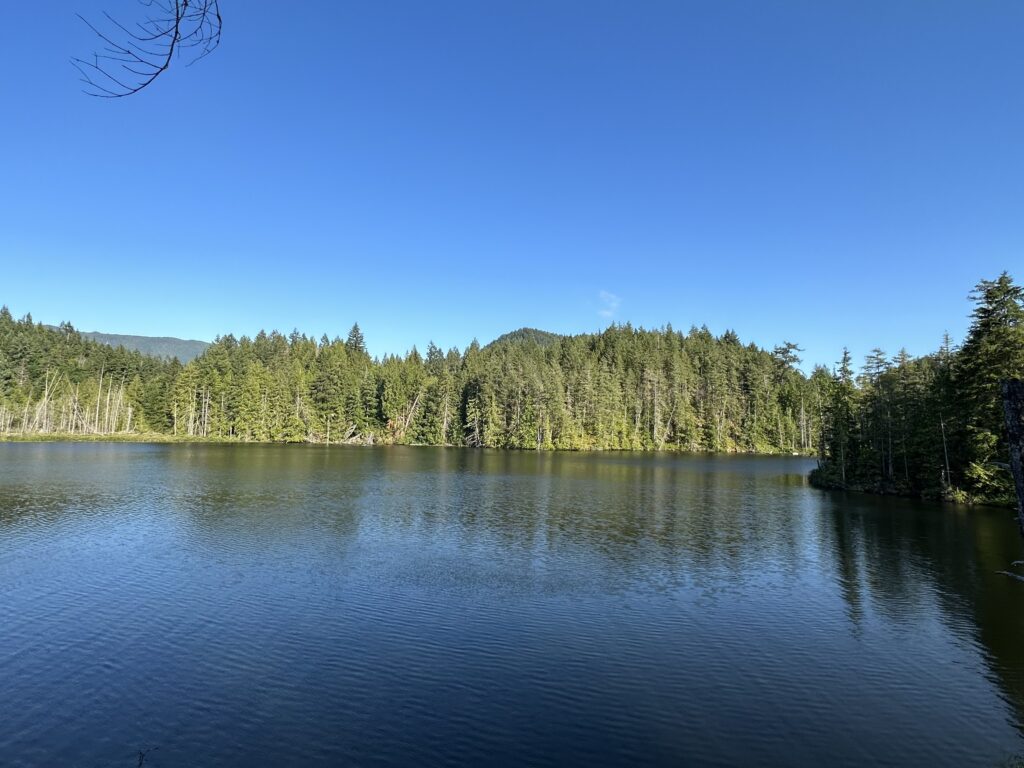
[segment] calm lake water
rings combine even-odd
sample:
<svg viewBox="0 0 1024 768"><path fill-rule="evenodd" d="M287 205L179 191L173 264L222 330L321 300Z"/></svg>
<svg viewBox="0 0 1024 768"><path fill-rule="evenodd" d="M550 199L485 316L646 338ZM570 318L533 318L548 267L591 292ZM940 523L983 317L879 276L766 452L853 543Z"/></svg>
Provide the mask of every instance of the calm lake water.
<svg viewBox="0 0 1024 768"><path fill-rule="evenodd" d="M99 444L0 444L0 766L136 766L142 749L146 766L371 765L996 765L1024 748L1024 585L995 573L1023 554L1010 513L822 492L806 486L807 459L613 454L544 454L415 448Z"/></svg>

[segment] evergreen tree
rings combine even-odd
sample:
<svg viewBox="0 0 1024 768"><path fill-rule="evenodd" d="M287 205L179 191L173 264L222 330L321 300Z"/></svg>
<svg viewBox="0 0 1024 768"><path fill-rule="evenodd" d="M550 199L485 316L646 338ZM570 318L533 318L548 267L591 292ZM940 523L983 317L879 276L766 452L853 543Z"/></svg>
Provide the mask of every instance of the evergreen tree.
<svg viewBox="0 0 1024 768"><path fill-rule="evenodd" d="M152 431L185 437L277 441L420 443L529 449L598 449L817 452L821 460L813 480L821 485L1004 502L1010 493L1009 476L999 465L1006 450L998 388L1000 379L1024 375L1024 292L1005 274L977 285L970 334L960 350L946 337L938 352L915 359L903 350L890 360L879 348L870 353L858 378L847 350L833 372L817 367L808 378L799 369L801 348L787 341L770 351L743 344L733 330L717 338L704 326L685 333L612 325L601 333L562 337L538 332L512 333L485 347L475 341L462 353L429 345L426 353L370 359L357 323L344 339L260 331L254 338L223 336L186 366L87 341L68 323L50 329L0 307L0 434L101 434Z"/></svg>
<svg viewBox="0 0 1024 768"><path fill-rule="evenodd" d="M963 434L964 486L969 493L999 500L1008 499L1013 492L1008 473L992 464L1007 455L999 384L1002 379L1024 376L1024 291L1004 272L996 280L979 282L971 296L976 304L969 333L961 351L955 385L962 416Z"/></svg>
<svg viewBox="0 0 1024 768"><path fill-rule="evenodd" d="M367 353L364 337L358 324L356 322L349 331L345 344L346 348L350 353L364 355Z"/></svg>

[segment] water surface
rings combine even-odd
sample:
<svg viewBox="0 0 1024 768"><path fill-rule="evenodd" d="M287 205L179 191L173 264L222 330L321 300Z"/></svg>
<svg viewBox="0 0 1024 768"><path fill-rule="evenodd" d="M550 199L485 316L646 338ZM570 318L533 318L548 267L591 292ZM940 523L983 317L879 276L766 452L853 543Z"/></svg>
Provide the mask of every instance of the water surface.
<svg viewBox="0 0 1024 768"><path fill-rule="evenodd" d="M0 766L135 766L143 749L146 766L361 765L995 765L1024 749L1024 585L996 574L1022 553L1010 513L822 492L806 486L807 459L619 454L543 454L426 448L100 444L0 444Z"/></svg>

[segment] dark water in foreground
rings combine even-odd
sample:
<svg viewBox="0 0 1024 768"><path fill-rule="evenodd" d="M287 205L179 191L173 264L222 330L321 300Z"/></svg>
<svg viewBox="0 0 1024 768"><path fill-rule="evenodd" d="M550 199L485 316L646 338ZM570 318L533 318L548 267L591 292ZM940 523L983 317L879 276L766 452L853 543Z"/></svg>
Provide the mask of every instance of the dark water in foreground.
<svg viewBox="0 0 1024 768"><path fill-rule="evenodd" d="M816 491L803 483L807 460L600 454L497 453L439 449L77 444L0 444L0 766L136 766L138 750L151 748L145 766L368 765L994 765L1024 748L1024 585L994 573L1022 554L1008 511L967 509Z"/></svg>

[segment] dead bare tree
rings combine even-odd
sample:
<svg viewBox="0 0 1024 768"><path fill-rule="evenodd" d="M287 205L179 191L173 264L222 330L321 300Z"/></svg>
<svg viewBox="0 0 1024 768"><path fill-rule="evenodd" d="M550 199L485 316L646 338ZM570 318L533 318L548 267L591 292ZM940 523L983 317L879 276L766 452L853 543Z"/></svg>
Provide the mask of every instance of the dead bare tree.
<svg viewBox="0 0 1024 768"><path fill-rule="evenodd" d="M137 93L149 85L170 66L176 57L189 56L186 67L203 58L216 49L220 42L222 22L218 0L138 0L144 8L145 20L126 25L104 12L106 24L98 26L79 15L82 20L101 40L101 48L93 54L91 59L72 58L72 63L82 76L83 90L88 95L104 98L120 98Z"/></svg>
<svg viewBox="0 0 1024 768"><path fill-rule="evenodd" d="M1009 446L1009 469L1013 477L1017 501L1017 517L1022 536L1024 536L1024 380L1006 380L1001 383L1006 428Z"/></svg>
<svg viewBox="0 0 1024 768"><path fill-rule="evenodd" d="M1009 464L1005 466L1012 473L1017 501L1017 520L1022 536L1024 536L1024 380L1012 380L1001 381L1001 390L1004 408L1005 423L1009 447ZM1024 582L1024 576L1008 571L999 572ZM1013 566L1024 565L1024 561L1014 561Z"/></svg>

